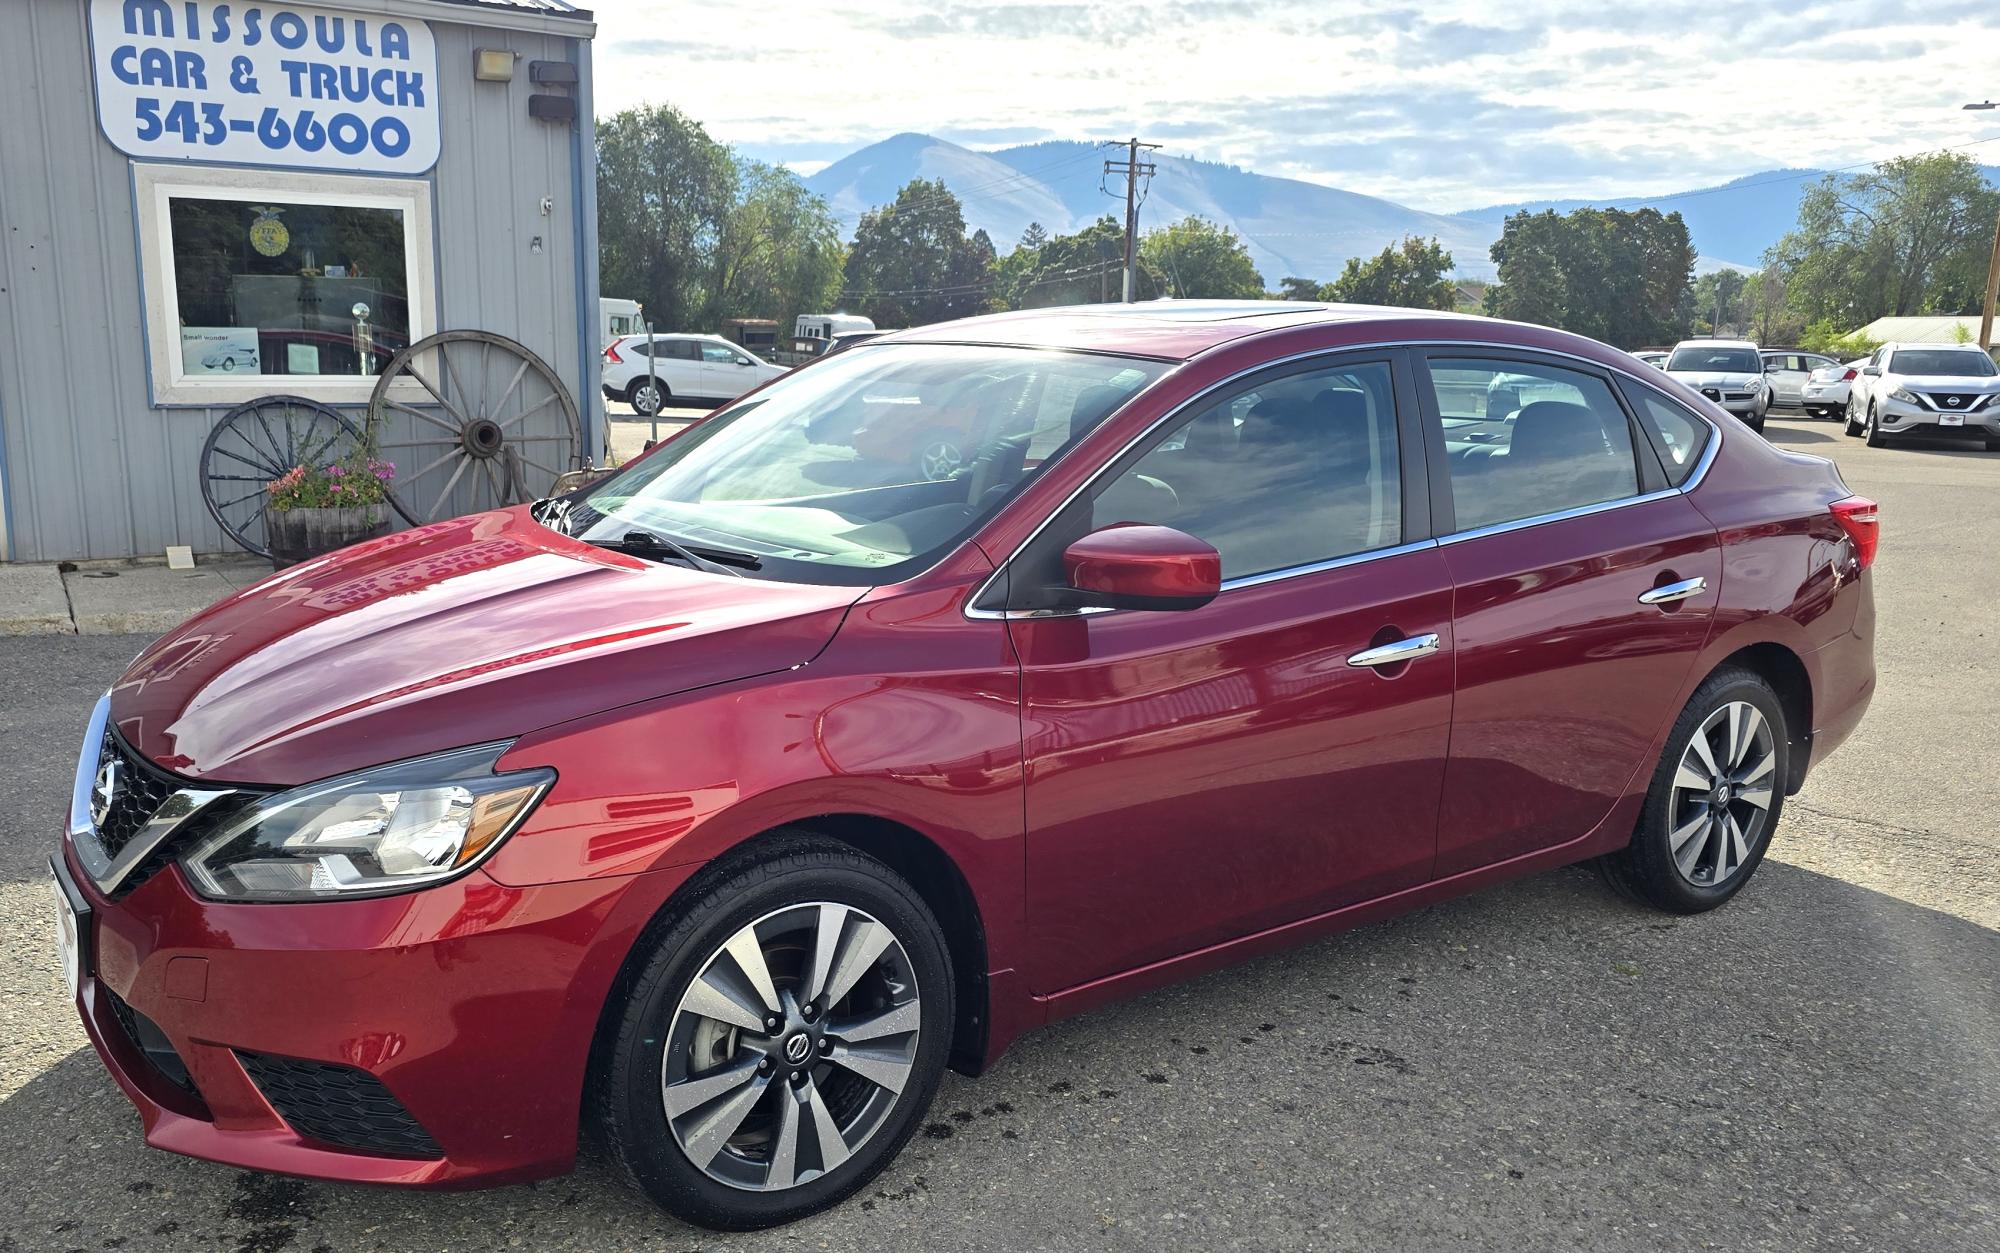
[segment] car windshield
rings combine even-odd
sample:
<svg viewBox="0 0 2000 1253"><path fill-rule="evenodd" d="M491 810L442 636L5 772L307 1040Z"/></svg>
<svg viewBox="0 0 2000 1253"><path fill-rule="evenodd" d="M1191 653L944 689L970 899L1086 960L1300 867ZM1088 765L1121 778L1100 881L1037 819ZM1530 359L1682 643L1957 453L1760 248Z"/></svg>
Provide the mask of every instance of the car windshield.
<svg viewBox="0 0 2000 1253"><path fill-rule="evenodd" d="M1903 349L1893 353L1889 372L1901 375L1957 377L1993 377L2000 369L1986 353L1973 349Z"/></svg>
<svg viewBox="0 0 2000 1253"><path fill-rule="evenodd" d="M1756 374L1762 372L1763 366L1758 353L1754 349L1711 346L1690 345L1676 348L1668 363L1667 370L1677 372Z"/></svg>
<svg viewBox="0 0 2000 1253"><path fill-rule="evenodd" d="M754 576L798 582L867 585L895 582L933 563L1010 499L1045 464L1169 369L1171 363L1095 354L980 346L868 344L805 367L703 423L546 517L571 535L616 545L638 530Z"/></svg>

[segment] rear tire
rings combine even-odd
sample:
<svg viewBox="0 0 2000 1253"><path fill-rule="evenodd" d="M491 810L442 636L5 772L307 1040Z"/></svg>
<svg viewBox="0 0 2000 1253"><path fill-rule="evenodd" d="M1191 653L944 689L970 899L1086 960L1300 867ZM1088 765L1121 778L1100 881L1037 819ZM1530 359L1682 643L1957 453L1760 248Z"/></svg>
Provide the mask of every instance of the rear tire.
<svg viewBox="0 0 2000 1253"><path fill-rule="evenodd" d="M952 970L941 928L920 895L890 868L850 847L805 833L781 831L761 840L736 861L719 864L657 920L635 947L631 970L607 1012L591 1089L603 1141L634 1183L669 1213L716 1230L748 1230L789 1222L830 1207L863 1187L897 1155L921 1122L942 1079L955 1016Z"/></svg>
<svg viewBox="0 0 2000 1253"><path fill-rule="evenodd" d="M1621 894L1669 912L1692 914L1716 908L1741 890L1761 862L1781 816L1789 770L1789 732L1782 705L1771 685L1753 671L1730 667L1712 674L1697 690L1675 722L1654 775L1633 838L1626 848L1597 860L1598 872ZM1707 789L1691 787L1697 776L1706 776ZM1701 734L1705 753L1694 744Z"/></svg>

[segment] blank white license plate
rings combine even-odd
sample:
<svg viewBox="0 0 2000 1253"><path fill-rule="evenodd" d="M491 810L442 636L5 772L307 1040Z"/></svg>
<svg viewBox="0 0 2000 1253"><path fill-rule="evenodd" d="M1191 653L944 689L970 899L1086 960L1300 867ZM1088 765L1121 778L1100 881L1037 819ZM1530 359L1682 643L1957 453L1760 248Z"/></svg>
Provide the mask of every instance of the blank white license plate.
<svg viewBox="0 0 2000 1253"><path fill-rule="evenodd" d="M1939 424L1943 426L1962 426L1964 421L1964 415L1960 413L1939 413Z"/></svg>
<svg viewBox="0 0 2000 1253"><path fill-rule="evenodd" d="M80 921L61 884L52 877L51 882L55 908L56 936L59 958L70 995L73 1001L78 994L81 976L81 956Z"/></svg>

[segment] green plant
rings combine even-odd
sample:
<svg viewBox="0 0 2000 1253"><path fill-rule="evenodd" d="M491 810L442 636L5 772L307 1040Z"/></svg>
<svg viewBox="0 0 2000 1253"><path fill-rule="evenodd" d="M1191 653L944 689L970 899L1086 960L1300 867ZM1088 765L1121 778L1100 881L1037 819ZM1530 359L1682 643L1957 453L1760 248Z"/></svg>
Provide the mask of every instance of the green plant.
<svg viewBox="0 0 2000 1253"><path fill-rule="evenodd" d="M396 472L393 463L375 459L364 450L358 450L339 461L317 466L294 466L279 478L267 484L268 508L278 512L307 508L340 508L363 507L386 502L388 485Z"/></svg>

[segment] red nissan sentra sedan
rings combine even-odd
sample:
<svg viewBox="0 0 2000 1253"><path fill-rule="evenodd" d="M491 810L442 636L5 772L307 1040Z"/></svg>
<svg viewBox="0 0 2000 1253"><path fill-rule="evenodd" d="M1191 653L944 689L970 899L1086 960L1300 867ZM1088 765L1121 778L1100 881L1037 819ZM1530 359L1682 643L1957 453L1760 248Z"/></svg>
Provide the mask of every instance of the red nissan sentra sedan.
<svg viewBox="0 0 2000 1253"><path fill-rule="evenodd" d="M588 1120L657 1202L694 1222L735 1229L795 1219L855 1192L907 1142L947 1067L977 1073L1022 1031L1106 1001L1513 877L1591 858L1635 898L1680 913L1715 908L1742 888L1767 850L1787 795L1853 731L1871 696L1876 512L1823 460L1786 452L1624 354L1569 334L1475 318L1358 307L1168 303L996 316L894 335L796 371L576 496L421 527L291 569L214 607L146 650L99 704L89 725L57 877L68 964L87 1031L158 1147L242 1166L350 1181L467 1187L563 1172ZM921 434L944 403L969 434L964 467L933 481L881 434L889 421Z"/></svg>

